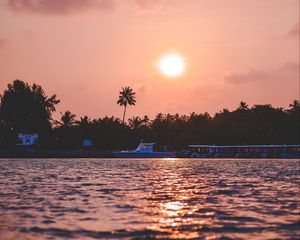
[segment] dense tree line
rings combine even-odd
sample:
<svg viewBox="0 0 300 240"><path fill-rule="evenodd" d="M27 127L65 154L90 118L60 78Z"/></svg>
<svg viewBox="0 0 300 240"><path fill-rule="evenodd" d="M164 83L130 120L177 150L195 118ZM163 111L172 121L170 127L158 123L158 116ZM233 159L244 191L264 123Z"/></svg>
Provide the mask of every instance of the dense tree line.
<svg viewBox="0 0 300 240"><path fill-rule="evenodd" d="M48 97L40 86L35 84L31 85L19 80L14 80L1 95L0 110L0 147L15 146L18 133L39 133L39 147L45 148L68 149L74 149L81 148L83 139L91 139L94 149L105 150L131 148L135 147L141 140L155 142L160 148L169 147L176 150L185 148L190 144L208 144L231 145L260 144L299 144L299 125L300 105L298 100L293 101L288 109L275 108L268 104L249 107L245 102L241 102L235 110L231 111L224 109L212 116L207 113L193 113L186 115L157 114L155 118L151 120L148 116L130 118L127 123L115 117L106 117L91 119L86 115L78 119L69 111L62 113L59 121L52 119L52 114L59 101L55 95ZM125 87L122 92L134 96L133 92ZM120 105L126 107L124 100ZM124 110L123 119L125 114Z"/></svg>

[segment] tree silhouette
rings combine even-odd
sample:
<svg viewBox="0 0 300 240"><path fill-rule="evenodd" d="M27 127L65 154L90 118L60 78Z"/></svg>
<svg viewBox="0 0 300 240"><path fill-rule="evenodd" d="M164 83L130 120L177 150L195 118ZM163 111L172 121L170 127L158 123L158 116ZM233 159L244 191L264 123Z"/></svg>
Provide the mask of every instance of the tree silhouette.
<svg viewBox="0 0 300 240"><path fill-rule="evenodd" d="M133 117L129 119L128 122L128 126L132 129L136 129L140 128L143 124L143 120L139 117Z"/></svg>
<svg viewBox="0 0 300 240"><path fill-rule="evenodd" d="M47 97L41 86L35 84L31 85L19 80L14 80L8 87L0 98L0 148L8 148L16 145L17 133L25 132L30 133L37 133L44 138L39 143L39 147L62 149L77 149L82 147L82 141L87 138L92 140L94 149L105 150L129 149L135 147L141 140L157 142L158 150L167 145L176 150L186 149L189 144L243 145L260 144L300 144L300 104L298 100L293 101L287 109L281 108L276 108L269 104L249 106L242 101L234 111L225 109L211 116L207 113L199 113L193 112L189 115L169 114L158 113L151 121L148 116L132 117L125 123L126 105L135 105L135 93L128 87L121 89L118 105L124 106L123 121L118 118L108 116L91 119L87 116L81 117L78 121L74 120L76 116L69 111L63 112L60 121L56 121L57 125L53 129L52 114L58 101L55 95Z"/></svg>
<svg viewBox="0 0 300 240"><path fill-rule="evenodd" d="M48 97L43 90L42 87L36 84L30 85L20 80L15 80L10 84L8 86L1 97L0 113L2 125L12 133L10 134L16 134L21 132L34 133L38 133L41 135L48 135L51 130L52 114L55 110L55 105L59 103L55 95Z"/></svg>
<svg viewBox="0 0 300 240"><path fill-rule="evenodd" d="M63 127L70 127L74 126L74 125L76 122L75 118L76 116L77 115L73 114L68 110L63 113L61 113L61 120L57 123Z"/></svg>
<svg viewBox="0 0 300 240"><path fill-rule="evenodd" d="M249 109L247 104L245 102L241 101L238 107L238 110L248 110Z"/></svg>
<svg viewBox="0 0 300 240"><path fill-rule="evenodd" d="M288 110L291 112L298 113L299 115L300 111L300 104L299 100L295 100L290 104L289 105L290 109Z"/></svg>
<svg viewBox="0 0 300 240"><path fill-rule="evenodd" d="M129 87L124 87L123 86L122 91L119 92L119 98L117 102L120 106L124 106L123 121L122 121L124 125L125 120L125 117L127 105L135 105L136 101L135 98L135 92Z"/></svg>
<svg viewBox="0 0 300 240"><path fill-rule="evenodd" d="M79 121L75 121L76 124L80 127L86 127L90 125L91 123L91 121L88 116L83 116L85 117L80 117L80 120Z"/></svg>

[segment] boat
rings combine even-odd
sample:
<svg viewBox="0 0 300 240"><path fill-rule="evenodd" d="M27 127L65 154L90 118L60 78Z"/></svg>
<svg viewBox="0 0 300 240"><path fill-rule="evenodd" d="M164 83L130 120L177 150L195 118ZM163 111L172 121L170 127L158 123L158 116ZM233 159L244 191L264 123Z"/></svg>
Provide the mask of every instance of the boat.
<svg viewBox="0 0 300 240"><path fill-rule="evenodd" d="M175 158L176 156L174 153L170 152L156 152L154 151L154 147L155 143L143 143L143 142L139 144L139 146L134 150L130 150L115 152L113 153L115 157L122 158Z"/></svg>

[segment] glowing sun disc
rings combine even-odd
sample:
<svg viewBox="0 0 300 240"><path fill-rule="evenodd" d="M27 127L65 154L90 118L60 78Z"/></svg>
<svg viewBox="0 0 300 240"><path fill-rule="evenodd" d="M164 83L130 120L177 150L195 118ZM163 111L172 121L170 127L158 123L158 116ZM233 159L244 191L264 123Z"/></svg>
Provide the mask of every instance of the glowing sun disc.
<svg viewBox="0 0 300 240"><path fill-rule="evenodd" d="M164 75L168 77L177 77L183 74L185 70L186 66L185 62L182 56L179 55L174 53L170 53L172 54L167 54L162 57L159 61L158 64L158 68L160 72Z"/></svg>

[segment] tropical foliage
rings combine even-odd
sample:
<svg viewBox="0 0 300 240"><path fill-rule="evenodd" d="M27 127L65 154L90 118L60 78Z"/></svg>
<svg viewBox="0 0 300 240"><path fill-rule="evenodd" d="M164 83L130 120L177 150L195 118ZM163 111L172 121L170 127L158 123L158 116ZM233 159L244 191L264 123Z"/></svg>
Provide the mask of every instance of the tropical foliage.
<svg viewBox="0 0 300 240"><path fill-rule="evenodd" d="M269 104L249 106L244 102L240 103L235 110L231 111L225 109L213 115L206 113L192 113L188 115L175 115L159 113L152 120L147 116L130 118L127 123L117 118L108 116L92 119L87 116L78 118L69 111L62 113L61 119L53 125L52 114L55 110L55 106L58 102L55 95L48 98L40 86L32 86L18 80L10 84L1 98L0 109L0 146L14 146L16 142L16 132L36 132L44 135L39 147L50 148L75 149L82 148L82 140L91 139L94 149L103 150L134 148L141 140L155 142L161 148L169 147L175 150L184 149L190 144L218 144L222 145L233 144L300 144L299 133L299 127L300 105L298 100L293 101L287 109L273 107Z"/></svg>
<svg viewBox="0 0 300 240"><path fill-rule="evenodd" d="M15 135L20 132L28 133L37 131L44 140L48 134L49 135L52 128L52 113L56 110L55 107L59 102L55 94L50 97L47 96L41 86L36 84L30 85L20 80L16 80L9 84L1 97L0 109L1 131L2 141L4 137L8 140L15 139Z"/></svg>

